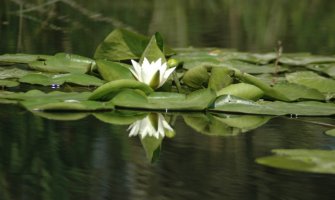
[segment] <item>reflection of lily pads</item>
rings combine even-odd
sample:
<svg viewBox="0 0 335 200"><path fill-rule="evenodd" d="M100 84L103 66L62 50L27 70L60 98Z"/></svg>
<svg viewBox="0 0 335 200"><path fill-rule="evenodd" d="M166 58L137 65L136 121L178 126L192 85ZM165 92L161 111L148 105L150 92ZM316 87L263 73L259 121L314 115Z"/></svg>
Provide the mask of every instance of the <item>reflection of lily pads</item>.
<svg viewBox="0 0 335 200"><path fill-rule="evenodd" d="M146 113L135 111L117 110L115 110L111 112L95 113L93 114L96 118L104 122L117 125L128 125L134 122L143 118L148 114Z"/></svg>
<svg viewBox="0 0 335 200"><path fill-rule="evenodd" d="M232 136L249 131L265 124L272 117L264 116L238 115L228 115L210 114L208 113L207 115L203 114L187 114L183 115L185 122L194 129L199 132L207 135L226 136Z"/></svg>
<svg viewBox="0 0 335 200"><path fill-rule="evenodd" d="M293 170L308 172L319 173L326 173L335 174L335 150L319 150L297 149L276 149L272 151L276 155L271 156L263 157L256 159L256 162L260 164L272 167Z"/></svg>

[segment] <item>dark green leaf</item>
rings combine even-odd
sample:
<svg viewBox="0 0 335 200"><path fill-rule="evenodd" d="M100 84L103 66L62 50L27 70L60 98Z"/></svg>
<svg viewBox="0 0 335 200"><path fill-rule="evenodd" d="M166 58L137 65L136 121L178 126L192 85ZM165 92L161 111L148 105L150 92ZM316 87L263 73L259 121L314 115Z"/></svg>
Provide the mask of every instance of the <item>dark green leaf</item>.
<svg viewBox="0 0 335 200"><path fill-rule="evenodd" d="M98 60L96 61L98 69L98 70L103 79L107 81L112 81L122 79L134 79L134 78L130 70L123 64L117 62L113 62L104 60Z"/></svg>

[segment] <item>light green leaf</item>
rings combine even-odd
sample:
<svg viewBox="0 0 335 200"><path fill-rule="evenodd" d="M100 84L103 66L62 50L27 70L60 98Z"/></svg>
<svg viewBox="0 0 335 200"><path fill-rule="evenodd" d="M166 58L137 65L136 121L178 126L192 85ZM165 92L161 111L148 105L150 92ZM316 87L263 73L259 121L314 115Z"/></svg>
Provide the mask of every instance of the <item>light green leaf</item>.
<svg viewBox="0 0 335 200"><path fill-rule="evenodd" d="M335 63L331 63L327 64L312 64L307 66L307 68L312 70L324 73L328 75L333 78L335 78Z"/></svg>
<svg viewBox="0 0 335 200"><path fill-rule="evenodd" d="M251 84L259 88L264 92L265 96L278 100L286 101L290 101L290 100L285 94L280 91L275 90L275 89L270 86L265 82L258 78L249 74L240 72L241 71L235 71L235 76L242 82Z"/></svg>
<svg viewBox="0 0 335 200"><path fill-rule="evenodd" d="M137 89L142 91L146 94L149 94L153 92L153 89L147 85L143 83L134 80L122 79L120 80L112 81L105 84L96 89L89 98L91 100L109 101L110 100L121 91L125 89Z"/></svg>
<svg viewBox="0 0 335 200"><path fill-rule="evenodd" d="M10 80L0 80L0 86L5 87L15 87L19 85L20 83L16 81Z"/></svg>
<svg viewBox="0 0 335 200"><path fill-rule="evenodd" d="M257 100L262 97L264 93L262 90L255 86L250 84L242 83L238 83L236 84L232 84L224 88L217 92L217 96L224 95L231 95L246 99L253 100Z"/></svg>
<svg viewBox="0 0 335 200"><path fill-rule="evenodd" d="M335 150L320 150L298 149L275 149L271 151L276 155L263 157L256 159L256 162L263 165L278 168L292 170L308 172L315 173L320 173L335 174Z"/></svg>
<svg viewBox="0 0 335 200"><path fill-rule="evenodd" d="M335 129L329 129L331 130L327 130L325 133L326 135L333 136L335 137Z"/></svg>
<svg viewBox="0 0 335 200"><path fill-rule="evenodd" d="M58 53L53 56L49 56L43 59L39 59L35 61L29 62L28 64L31 68L36 70L39 71L49 72L62 73L84 73L89 72L91 68L95 65L95 61L89 58L73 54L59 53Z"/></svg>
<svg viewBox="0 0 335 200"><path fill-rule="evenodd" d="M55 85L61 85L65 83L71 83L79 85L90 86L99 86L103 84L105 82L100 79L96 78L96 77L85 74L62 74L54 75L34 74L28 74L19 79L20 82L32 84L36 84L46 86L57 84Z"/></svg>
<svg viewBox="0 0 335 200"><path fill-rule="evenodd" d="M108 104L108 105L101 102L93 101L89 101L85 100L81 101L71 99L62 101L57 100L48 98L43 98L45 99L40 99L30 100L19 102L27 109L33 111L103 111L115 109L114 108L112 104Z"/></svg>
<svg viewBox="0 0 335 200"><path fill-rule="evenodd" d="M216 96L214 92L208 89L201 89L203 90L198 90L187 95L182 94L178 93L160 92L151 93L150 95L146 96L136 91L132 90L128 90L120 92L111 102L116 106L122 107L133 108L145 109L152 110L203 110L207 108L215 98Z"/></svg>
<svg viewBox="0 0 335 200"><path fill-rule="evenodd" d="M0 68L0 79L16 78L20 78L30 73L36 73L36 71L30 71L17 68L11 68L7 67L5 68Z"/></svg>
<svg viewBox="0 0 335 200"><path fill-rule="evenodd" d="M161 59L162 63L166 62L165 56L163 52L161 50L157 43L156 35L154 35L150 40L144 51L142 55L141 54L140 63L142 64L144 60L144 58L148 59L149 62L158 61L156 60Z"/></svg>
<svg viewBox="0 0 335 200"><path fill-rule="evenodd" d="M256 114L269 115L292 115L296 116L300 115L305 116L320 116L335 115L335 103L325 103L319 102L309 101L294 103L290 103L278 101L273 102L265 101L260 101L256 102L248 100L243 99L229 95L225 95L217 98L213 105L213 107L209 110L214 111L218 111L240 113Z"/></svg>
<svg viewBox="0 0 335 200"><path fill-rule="evenodd" d="M225 87L226 87L232 83L233 82L233 78L232 77L234 73L234 71L226 68L213 67L211 70L211 73L208 84L208 87L214 90L214 91L218 91Z"/></svg>
<svg viewBox="0 0 335 200"><path fill-rule="evenodd" d="M197 89L206 87L209 80L209 75L206 68L203 66L198 66L200 67L195 67L188 70L184 75L182 81L187 85L193 88Z"/></svg>
<svg viewBox="0 0 335 200"><path fill-rule="evenodd" d="M325 100L325 96L320 92L318 90L306 87L305 86L292 83L281 83L274 85L274 89L282 93L292 101L304 99L315 100Z"/></svg>
<svg viewBox="0 0 335 200"><path fill-rule="evenodd" d="M297 72L288 74L286 74L286 78L288 82L306 86L307 87L316 89L323 93L330 94L335 94L335 80L323 77L313 72L309 71L305 71L301 72Z"/></svg>
<svg viewBox="0 0 335 200"><path fill-rule="evenodd" d="M13 63L19 63L26 64L35 61L48 59L51 56L45 55L41 55L27 54L23 54L20 53L16 54L6 54L0 55L0 62Z"/></svg>
<svg viewBox="0 0 335 200"><path fill-rule="evenodd" d="M305 66L310 64L321 63L334 63L335 61L335 57L333 56L322 56L307 54L303 54L299 53L301 54L285 54L280 57L279 62L286 65L301 66Z"/></svg>

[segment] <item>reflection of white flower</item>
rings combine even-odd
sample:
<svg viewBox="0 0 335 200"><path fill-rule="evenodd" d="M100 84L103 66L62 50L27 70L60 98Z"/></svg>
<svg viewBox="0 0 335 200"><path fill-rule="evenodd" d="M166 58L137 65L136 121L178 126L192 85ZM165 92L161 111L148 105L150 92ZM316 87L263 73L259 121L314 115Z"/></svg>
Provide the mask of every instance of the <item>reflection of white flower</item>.
<svg viewBox="0 0 335 200"><path fill-rule="evenodd" d="M135 122L129 126L128 130L130 130L129 137L133 136L140 135L142 139L147 136L152 136L158 139L160 136L163 137L165 136L165 132L174 132L174 131L165 119L162 114L158 113L151 113L143 119L139 120Z"/></svg>
<svg viewBox="0 0 335 200"><path fill-rule="evenodd" d="M135 76L138 81L145 83L151 87L155 89L156 89L162 86L171 74L175 69L175 67L168 69L167 67L167 63L162 63L161 58L160 58L155 62L151 62L151 63L146 59L148 58L144 58L142 65L133 60L131 60L133 67L134 68L130 68L130 70L134 76Z"/></svg>

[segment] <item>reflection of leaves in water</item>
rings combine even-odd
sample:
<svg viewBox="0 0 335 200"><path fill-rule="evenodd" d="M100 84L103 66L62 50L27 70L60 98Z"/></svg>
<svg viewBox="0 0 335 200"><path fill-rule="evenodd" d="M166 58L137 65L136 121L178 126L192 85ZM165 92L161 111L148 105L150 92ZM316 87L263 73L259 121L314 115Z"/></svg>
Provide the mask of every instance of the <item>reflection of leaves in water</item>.
<svg viewBox="0 0 335 200"><path fill-rule="evenodd" d="M298 149L275 149L271 151L276 154L275 155L259 158L255 161L260 164L272 167L293 170L309 172L320 173L328 173L335 174L335 160L334 153L335 155L335 150L320 150Z"/></svg>
<svg viewBox="0 0 335 200"><path fill-rule="evenodd" d="M201 133L209 135L226 136L231 136L240 134L256 128L266 123L272 117L264 116L258 116L240 115L242 116L234 115L224 115L206 114L208 115L202 114L191 114L189 115L183 115L185 121L187 125L188 125L197 131Z"/></svg>

